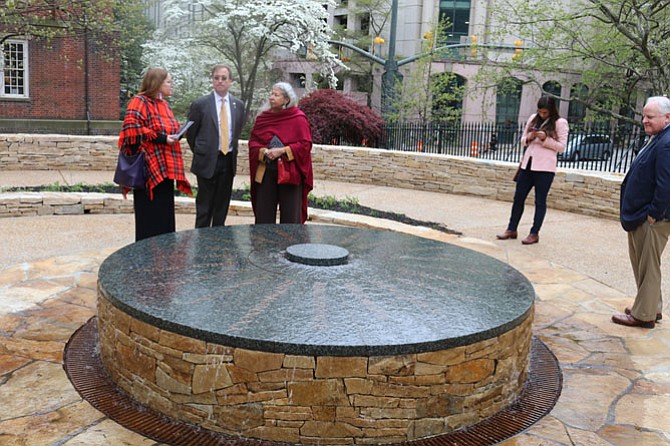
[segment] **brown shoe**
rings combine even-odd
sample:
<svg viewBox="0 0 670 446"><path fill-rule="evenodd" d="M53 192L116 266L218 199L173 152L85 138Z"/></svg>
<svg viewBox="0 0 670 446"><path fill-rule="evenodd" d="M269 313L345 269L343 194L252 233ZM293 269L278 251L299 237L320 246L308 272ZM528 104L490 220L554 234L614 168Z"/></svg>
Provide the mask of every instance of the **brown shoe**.
<svg viewBox="0 0 670 446"><path fill-rule="evenodd" d="M655 321L658 322L662 320L662 313L658 313L657 312ZM626 315L631 315L631 309L630 307L626 307L624 312L625 312Z"/></svg>
<svg viewBox="0 0 670 446"><path fill-rule="evenodd" d="M522 240L522 244L527 245L534 244L539 242L539 235L537 234L530 233L527 237Z"/></svg>
<svg viewBox="0 0 670 446"><path fill-rule="evenodd" d="M651 328L655 328L655 321L642 321L637 319L631 315L626 314L622 315L612 315L612 321L617 324L632 327Z"/></svg>
<svg viewBox="0 0 670 446"><path fill-rule="evenodd" d="M518 235L517 231L509 230L509 229L504 232L504 233L496 235L496 238L500 240L515 239L517 239Z"/></svg>

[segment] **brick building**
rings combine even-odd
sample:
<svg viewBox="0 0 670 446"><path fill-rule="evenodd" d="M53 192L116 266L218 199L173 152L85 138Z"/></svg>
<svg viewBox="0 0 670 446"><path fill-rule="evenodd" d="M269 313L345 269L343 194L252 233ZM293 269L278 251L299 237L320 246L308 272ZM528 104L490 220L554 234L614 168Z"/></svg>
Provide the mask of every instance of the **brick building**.
<svg viewBox="0 0 670 446"><path fill-rule="evenodd" d="M0 40L3 57L0 62L3 73L0 83L0 132L19 133L23 132L38 133L109 134L119 132L119 112L120 68L118 51L114 51L110 38L102 39L82 31L72 35L47 39L34 37L12 36L0 32Z"/></svg>

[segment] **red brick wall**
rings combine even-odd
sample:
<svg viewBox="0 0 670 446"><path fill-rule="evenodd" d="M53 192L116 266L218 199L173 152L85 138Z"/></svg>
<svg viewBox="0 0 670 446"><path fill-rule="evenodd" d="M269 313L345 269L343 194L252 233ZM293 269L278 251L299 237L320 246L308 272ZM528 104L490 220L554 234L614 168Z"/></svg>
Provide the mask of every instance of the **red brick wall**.
<svg viewBox="0 0 670 446"><path fill-rule="evenodd" d="M65 119L86 120L85 41L83 36L57 38L47 41L40 39L34 39L28 42L29 61L29 101L0 98L0 118L33 119ZM88 59L90 115L90 120L119 120L119 61L118 52L110 51L111 45L109 41L98 44L96 38L89 36L89 44Z"/></svg>

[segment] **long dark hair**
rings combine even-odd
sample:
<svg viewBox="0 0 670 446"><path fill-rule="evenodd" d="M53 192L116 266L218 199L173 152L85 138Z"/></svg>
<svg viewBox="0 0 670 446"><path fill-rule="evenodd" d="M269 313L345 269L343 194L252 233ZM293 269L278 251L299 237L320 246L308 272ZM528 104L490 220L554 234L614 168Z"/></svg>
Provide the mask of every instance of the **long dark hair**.
<svg viewBox="0 0 670 446"><path fill-rule="evenodd" d="M556 121L560 118L557 105L555 99L550 96L542 96L537 103L537 109L544 109L549 111L549 115L546 122L542 128L543 131L548 135L555 138L556 136L555 125ZM537 113L532 123L532 127L540 128L544 121Z"/></svg>

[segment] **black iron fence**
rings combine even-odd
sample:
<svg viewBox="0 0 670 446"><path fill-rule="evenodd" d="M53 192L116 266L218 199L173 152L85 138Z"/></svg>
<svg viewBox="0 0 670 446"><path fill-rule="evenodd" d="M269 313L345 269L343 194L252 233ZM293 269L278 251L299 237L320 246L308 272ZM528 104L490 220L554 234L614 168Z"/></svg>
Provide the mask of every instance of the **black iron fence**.
<svg viewBox="0 0 670 446"><path fill-rule="evenodd" d="M331 144L374 147L391 150L452 155L512 162L518 162L523 152L523 148L520 143L524 124L463 123L454 125L414 123L385 124L379 141L353 141L345 135L332 139ZM571 125L569 140L565 152L559 156L558 166L562 167L610 172L625 172L637 152L644 142L644 134L639 126L616 126L592 125Z"/></svg>

